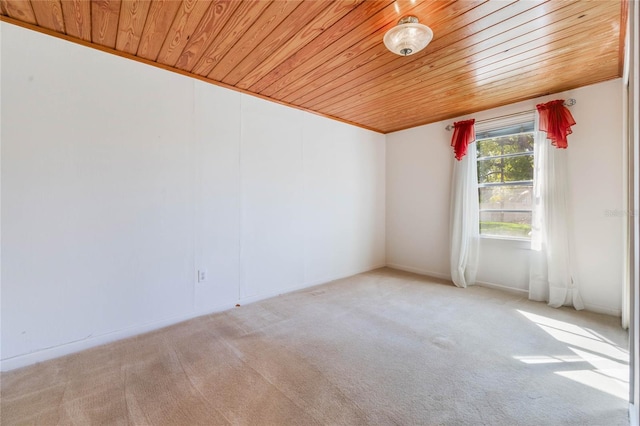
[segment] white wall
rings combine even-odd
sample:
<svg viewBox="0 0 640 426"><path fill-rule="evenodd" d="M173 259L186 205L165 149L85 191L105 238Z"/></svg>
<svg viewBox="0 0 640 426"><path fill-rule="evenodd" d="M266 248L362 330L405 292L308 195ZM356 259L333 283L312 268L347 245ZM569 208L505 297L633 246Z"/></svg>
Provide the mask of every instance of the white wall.
<svg viewBox="0 0 640 426"><path fill-rule="evenodd" d="M570 109L577 123L569 137L569 160L572 214L571 221L575 238L575 254L578 267L577 277L587 309L619 315L621 307L622 257L623 238L622 224L624 207L623 201L621 79L610 81L470 115L458 119L474 117L478 120L534 109L537 103L560 98L576 98L577 104ZM450 182L454 158L450 144L451 134L444 127L457 119L423 126L387 135L387 218L386 227L387 249L387 264L393 267L450 279L449 264L449 210ZM487 284L524 292L528 287L528 250L526 244L484 238L481 242L481 254L478 280Z"/></svg>
<svg viewBox="0 0 640 426"><path fill-rule="evenodd" d="M2 233L2 369L7 370L169 324L187 318L382 266L385 262L385 136L247 96L27 30L1 22L2 76L1 217ZM197 283L196 270L207 270L207 282Z"/></svg>

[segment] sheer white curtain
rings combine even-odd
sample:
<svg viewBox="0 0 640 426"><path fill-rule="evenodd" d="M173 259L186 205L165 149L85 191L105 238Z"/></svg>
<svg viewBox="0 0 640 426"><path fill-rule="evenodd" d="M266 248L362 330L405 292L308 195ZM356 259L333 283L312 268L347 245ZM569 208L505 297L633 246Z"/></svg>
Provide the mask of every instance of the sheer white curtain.
<svg viewBox="0 0 640 426"><path fill-rule="evenodd" d="M467 153L460 161L455 161L452 180L451 215L450 239L451 243L450 252L450 263L452 280L456 286L464 288L475 283L478 261L479 229L479 205L477 183L476 147L474 143L469 145Z"/></svg>
<svg viewBox="0 0 640 426"><path fill-rule="evenodd" d="M551 307L572 306L579 310L584 308L579 292L573 266L573 258L572 235L569 220L569 195L567 165L567 149L557 149L546 138L547 134L538 130L538 118L536 113L536 133L534 161L534 201L532 227L532 237L529 291L529 299L539 301L547 301Z"/></svg>

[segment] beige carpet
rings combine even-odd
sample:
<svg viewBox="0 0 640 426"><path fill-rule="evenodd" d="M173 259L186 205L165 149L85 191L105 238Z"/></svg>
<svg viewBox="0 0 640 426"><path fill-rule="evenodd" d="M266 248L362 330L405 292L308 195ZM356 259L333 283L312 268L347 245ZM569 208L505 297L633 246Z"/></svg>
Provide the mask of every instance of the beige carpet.
<svg viewBox="0 0 640 426"><path fill-rule="evenodd" d="M1 424L49 424L288 425L339 424L350 425L482 425L627 425L627 334L619 326L618 318L564 309L556 310L511 294L478 287L463 290L444 283L411 274L382 269L228 311L199 318L164 329L41 364L2 374Z"/></svg>

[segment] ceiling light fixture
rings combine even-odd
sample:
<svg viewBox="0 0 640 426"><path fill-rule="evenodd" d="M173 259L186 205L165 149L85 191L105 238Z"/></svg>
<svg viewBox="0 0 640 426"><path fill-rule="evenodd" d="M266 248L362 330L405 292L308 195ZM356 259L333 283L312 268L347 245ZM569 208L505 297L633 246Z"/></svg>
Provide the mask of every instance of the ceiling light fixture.
<svg viewBox="0 0 640 426"><path fill-rule="evenodd" d="M417 17L410 15L399 20L396 26L387 31L383 40L386 47L392 52L402 56L406 56L414 54L425 48L433 38L433 31L426 25L420 24Z"/></svg>

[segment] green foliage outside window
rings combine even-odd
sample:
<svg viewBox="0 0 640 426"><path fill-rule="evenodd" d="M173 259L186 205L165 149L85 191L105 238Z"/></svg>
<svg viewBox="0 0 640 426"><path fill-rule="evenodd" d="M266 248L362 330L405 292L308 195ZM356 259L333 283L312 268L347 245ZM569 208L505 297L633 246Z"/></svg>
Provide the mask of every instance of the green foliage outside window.
<svg viewBox="0 0 640 426"><path fill-rule="evenodd" d="M529 180L533 180L533 155L523 155L514 157L500 158L489 158L482 160L483 157L490 157L508 154L529 153L533 153L533 145L534 141L532 133L526 133L517 135L481 140L477 142L478 158L478 179L479 183L490 183L505 182Z"/></svg>
<svg viewBox="0 0 640 426"><path fill-rule="evenodd" d="M531 230L532 184L525 181L533 181L534 155L533 157L534 140L533 133L523 133L478 140L476 144L478 159L478 182L482 185L479 189L479 197L481 213L480 218L480 233L486 235L501 236L521 238L529 238ZM516 186L508 184L510 182L524 182ZM485 186L481 184L498 184L494 186ZM523 212L513 212L514 210Z"/></svg>

